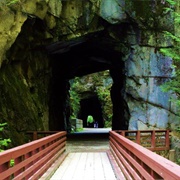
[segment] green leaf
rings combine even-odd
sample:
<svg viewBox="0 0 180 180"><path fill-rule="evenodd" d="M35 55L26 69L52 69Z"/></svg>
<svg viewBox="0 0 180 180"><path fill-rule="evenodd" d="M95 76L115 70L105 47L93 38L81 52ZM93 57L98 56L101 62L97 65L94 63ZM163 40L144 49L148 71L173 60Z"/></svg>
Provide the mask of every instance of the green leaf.
<svg viewBox="0 0 180 180"><path fill-rule="evenodd" d="M167 2L171 5L176 5L176 2L173 0L166 0L166 2Z"/></svg>
<svg viewBox="0 0 180 180"><path fill-rule="evenodd" d="M12 167L16 164L15 163L14 159L11 159L10 162L10 167Z"/></svg>

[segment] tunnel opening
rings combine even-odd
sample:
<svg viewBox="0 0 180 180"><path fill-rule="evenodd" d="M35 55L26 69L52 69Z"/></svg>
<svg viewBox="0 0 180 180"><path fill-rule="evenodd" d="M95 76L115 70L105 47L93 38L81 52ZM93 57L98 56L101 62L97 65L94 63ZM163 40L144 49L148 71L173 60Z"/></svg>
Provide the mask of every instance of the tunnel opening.
<svg viewBox="0 0 180 180"><path fill-rule="evenodd" d="M111 89L111 97L113 105L112 125L112 129L128 129L128 108L124 100L124 96L123 91L125 78L124 69L124 63L122 60L122 53L114 50L112 47L112 43L109 47L107 42L105 43L97 40L97 37L92 38L82 37L72 40L63 42L59 42L55 43L47 48L51 57L52 61L52 79L50 103L50 130L66 130L69 128L70 110L69 100L70 96L69 92L70 88L70 80L76 77L81 77L89 74L106 70L109 70L112 78L113 82ZM84 127L88 127L86 122L88 114L94 116L95 121L98 121L99 127L104 127L104 123L101 106L97 96L96 95L80 100L80 111L78 115L78 118L82 119Z"/></svg>
<svg viewBox="0 0 180 180"><path fill-rule="evenodd" d="M94 95L85 99L82 99L80 102L80 111L78 115L78 118L83 120L83 127L96 127L103 128L104 126L104 122L102 112L101 104L97 96L98 95ZM87 119L88 115L92 115L94 120L94 121L95 122L93 123L89 125L87 122ZM99 126L94 126L94 124L95 123L99 124L97 125Z"/></svg>

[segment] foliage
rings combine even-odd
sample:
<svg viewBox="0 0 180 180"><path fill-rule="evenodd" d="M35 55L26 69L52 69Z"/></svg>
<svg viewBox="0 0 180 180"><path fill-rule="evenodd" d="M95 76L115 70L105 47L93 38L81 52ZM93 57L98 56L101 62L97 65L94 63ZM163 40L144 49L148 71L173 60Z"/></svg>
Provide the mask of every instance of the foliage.
<svg viewBox="0 0 180 180"><path fill-rule="evenodd" d="M6 4L9 5L15 4L19 2L21 0L7 0Z"/></svg>
<svg viewBox="0 0 180 180"><path fill-rule="evenodd" d="M75 78L75 80L71 82L70 97L71 114L71 119L76 118L80 108L80 97L77 91L76 90L78 86L79 88L79 83L78 79L80 78Z"/></svg>
<svg viewBox="0 0 180 180"><path fill-rule="evenodd" d="M3 8L10 6L15 4L20 3L20 0L1 0L0 3L0 7Z"/></svg>
<svg viewBox="0 0 180 180"><path fill-rule="evenodd" d="M83 128L78 128L77 127L76 132L80 132L83 131Z"/></svg>
<svg viewBox="0 0 180 180"><path fill-rule="evenodd" d="M164 35L166 38L170 38L172 41L172 47L166 48L161 48L160 51L162 53L166 56L168 56L172 58L173 60L173 64L174 72L172 78L164 84L162 86L162 91L167 92L171 92L175 94L176 96L175 98L171 98L171 101L175 103L179 108L180 106L180 36L178 31L179 31L180 20L180 16L179 12L176 12L177 4L177 0L166 0L169 4L169 8L166 8L165 11L168 12L172 13L174 18L174 32L172 32L164 31ZM180 132L180 126L177 126L174 130L175 132L179 134ZM177 157L176 159L176 163L179 164L180 164L180 158Z"/></svg>
<svg viewBox="0 0 180 180"><path fill-rule="evenodd" d="M166 56L170 57L173 59L173 63L174 63L172 68L174 69L174 73L172 74L172 78L170 79L161 86L162 91L167 92L172 92L176 94L177 98L177 99L172 98L171 101L175 102L179 107L180 105L180 66L180 38L179 34L176 33L176 31L173 32L164 31L164 35L166 38L170 38L172 42L172 46L167 48L162 48L161 47L160 52ZM174 21L175 31L177 26L178 29L179 28L180 22L180 14L178 14L175 10L176 5L176 1L174 0L166 0L169 4L169 8L165 8L166 13L167 12L171 12L172 13L174 18Z"/></svg>
<svg viewBox="0 0 180 180"><path fill-rule="evenodd" d="M175 130L180 133L180 127L179 126L177 127L176 128Z"/></svg>
<svg viewBox="0 0 180 180"><path fill-rule="evenodd" d="M93 94L97 96L101 104L103 116L103 118L105 122L105 127L111 127L112 115L112 103L110 93L111 86L112 84L112 80L109 74L109 71L104 71L96 73L95 73L82 77L77 77L74 79L70 81L71 88L70 89L70 95L71 115L71 119L75 118L77 117L80 110L80 100L84 98L87 98L89 94Z"/></svg>
<svg viewBox="0 0 180 180"><path fill-rule="evenodd" d="M105 71L101 72L93 74L92 78L94 85L96 88L95 90L99 100L100 100L102 109L103 116L104 122L105 122L104 127L111 127L112 125L112 113L113 115L112 108L113 110L112 104L110 92L112 84L112 79L110 78L109 71Z"/></svg>
<svg viewBox="0 0 180 180"><path fill-rule="evenodd" d="M111 83L110 85L105 88L106 87L99 87L97 91L98 97L100 100L103 106L103 116L105 120L105 127L111 127L112 125L112 113L113 115L112 108L113 110L112 103L110 93Z"/></svg>
<svg viewBox="0 0 180 180"><path fill-rule="evenodd" d="M8 137L8 139L4 139L0 137L0 152L4 151L4 147L7 147L11 141ZM0 123L0 131L1 133L4 129L4 127L8 124L6 123Z"/></svg>
<svg viewBox="0 0 180 180"><path fill-rule="evenodd" d="M15 163L14 159L11 159L10 162L10 167L12 167L16 164Z"/></svg>

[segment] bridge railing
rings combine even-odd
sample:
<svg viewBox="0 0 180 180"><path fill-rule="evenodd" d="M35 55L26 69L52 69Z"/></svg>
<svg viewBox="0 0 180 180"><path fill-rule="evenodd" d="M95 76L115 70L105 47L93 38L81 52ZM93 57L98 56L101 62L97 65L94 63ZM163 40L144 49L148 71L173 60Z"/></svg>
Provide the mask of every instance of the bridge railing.
<svg viewBox="0 0 180 180"><path fill-rule="evenodd" d="M48 136L56 133L60 131L27 131L26 134L29 135L30 135L30 140L29 138L30 141L35 140Z"/></svg>
<svg viewBox="0 0 180 180"><path fill-rule="evenodd" d="M117 163L121 170L124 174L127 179L133 179L140 180L144 179L153 180L155 179L160 180L158 179L173 180L180 179L180 166L165 158L130 140L121 135L114 131L110 131L110 149Z"/></svg>
<svg viewBox="0 0 180 180"><path fill-rule="evenodd" d="M144 147L152 151L160 151L169 150L170 148L170 130L117 130L116 132L138 144L139 144Z"/></svg>
<svg viewBox="0 0 180 180"><path fill-rule="evenodd" d="M20 146L10 149L0 153L0 179L3 180L7 180L11 179L15 180L20 179L33 179L31 180L39 179L55 161L58 158L63 154L65 150L66 140L66 133L67 132L63 131L48 136L41 139L36 140Z"/></svg>

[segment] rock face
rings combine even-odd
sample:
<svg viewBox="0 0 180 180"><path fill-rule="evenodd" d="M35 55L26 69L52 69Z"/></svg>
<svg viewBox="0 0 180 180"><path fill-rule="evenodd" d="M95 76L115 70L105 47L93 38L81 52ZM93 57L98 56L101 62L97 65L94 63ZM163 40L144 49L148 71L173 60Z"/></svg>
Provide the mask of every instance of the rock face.
<svg viewBox="0 0 180 180"><path fill-rule="evenodd" d="M172 62L170 58L162 56L159 52L159 48L166 47L171 45L171 41L163 36L162 30L166 30L171 31L173 26L171 14L163 12L163 8L168 5L161 1L157 0L153 1L113 0L109 1L105 0L69 0L65 1L53 0L45 0L5 1L0 1L0 48L0 111L0 122L8 122L11 130L16 133L14 140L14 145L21 144L16 138L19 134L28 130L45 130L58 128L63 130L67 126L68 122L66 114L68 106L68 80L61 77L52 78L53 74L53 62L46 50L46 46L58 41L65 41L79 37L88 34L101 32L101 37L102 41L108 38L108 45L112 44L113 51L122 53L122 57L118 59L125 64L121 68L124 76L118 77L118 73L111 72L114 81L114 87L117 97L122 100L126 106L121 106L122 103L117 103L114 95L114 101L117 105L114 111L114 120L117 124L124 123L130 129L174 128L179 122L178 108L170 101L171 94L162 92L160 86L172 76L173 70L171 66ZM53 110L53 102L51 98L59 97L59 105L55 114ZM119 111L118 106L124 107L121 114L117 115ZM62 93L58 95L59 91L63 91ZM112 64L117 64L113 60ZM119 69L112 67L117 71ZM60 71L64 67L60 67ZM120 82L120 86L116 85Z"/></svg>
<svg viewBox="0 0 180 180"><path fill-rule="evenodd" d="M154 48L146 47L135 47L132 51L131 55L126 62L126 67L127 71L126 75L126 96L131 115L129 128L132 129L157 128L167 128L171 116L176 113L173 108L172 103L168 100L170 100L170 94L166 93L161 90L161 86L167 79L167 78L171 77L173 69L171 68L172 61L170 58L164 57L157 52L154 52Z"/></svg>

